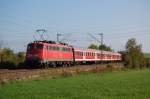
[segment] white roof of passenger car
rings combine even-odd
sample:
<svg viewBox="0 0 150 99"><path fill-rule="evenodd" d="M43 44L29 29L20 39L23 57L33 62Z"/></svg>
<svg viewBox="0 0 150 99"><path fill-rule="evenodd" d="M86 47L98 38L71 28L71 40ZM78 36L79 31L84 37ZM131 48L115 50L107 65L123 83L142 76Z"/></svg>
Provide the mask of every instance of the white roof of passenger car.
<svg viewBox="0 0 150 99"><path fill-rule="evenodd" d="M92 49L88 49L78 48L73 49L76 51L84 52L88 52L101 53L102 52L104 54L110 54L117 55L121 55L121 54L116 52L104 51Z"/></svg>

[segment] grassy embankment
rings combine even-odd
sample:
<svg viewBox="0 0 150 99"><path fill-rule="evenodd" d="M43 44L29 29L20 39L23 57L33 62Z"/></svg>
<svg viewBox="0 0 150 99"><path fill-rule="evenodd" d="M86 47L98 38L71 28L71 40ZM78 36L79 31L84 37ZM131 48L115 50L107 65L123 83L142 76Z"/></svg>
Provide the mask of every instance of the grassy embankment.
<svg viewBox="0 0 150 99"><path fill-rule="evenodd" d="M13 82L2 85L0 85L0 99L103 99L107 98L115 99L119 98L124 99L149 99L150 97L150 70L146 69L142 69L144 70L139 70L119 71L115 72L115 71L111 72L95 73L86 73L74 76L66 77L46 78L38 79L38 80L18 81Z"/></svg>

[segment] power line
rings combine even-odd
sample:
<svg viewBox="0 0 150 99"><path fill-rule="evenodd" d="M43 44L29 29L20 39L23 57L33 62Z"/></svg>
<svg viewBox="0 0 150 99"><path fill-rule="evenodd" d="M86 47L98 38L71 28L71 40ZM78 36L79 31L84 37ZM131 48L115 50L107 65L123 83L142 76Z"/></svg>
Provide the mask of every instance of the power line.
<svg viewBox="0 0 150 99"><path fill-rule="evenodd" d="M102 42L100 41L96 38L96 37L89 33L87 34L93 39L100 43Z"/></svg>

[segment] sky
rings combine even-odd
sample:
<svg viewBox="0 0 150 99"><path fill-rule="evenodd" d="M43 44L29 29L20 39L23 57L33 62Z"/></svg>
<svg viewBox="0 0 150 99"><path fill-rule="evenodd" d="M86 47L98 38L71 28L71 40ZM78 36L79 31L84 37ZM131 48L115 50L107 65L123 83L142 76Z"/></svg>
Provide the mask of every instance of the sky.
<svg viewBox="0 0 150 99"><path fill-rule="evenodd" d="M43 29L47 30L47 32L43 34L45 39L52 40L56 40L57 33L62 34L59 39L76 47L86 48L92 43L98 44L100 43L96 40L100 40L99 32L104 34L104 44L105 44L111 47L116 51L123 50L128 39L132 38L136 38L138 44L142 44L142 48L144 52L150 52L150 48L149 44L150 40L150 0L0 0L0 41L3 42L3 47L9 47L16 52L22 51L26 51L27 44L34 40L38 40L41 33L37 33L36 30ZM90 35L94 36L96 39L92 38Z"/></svg>

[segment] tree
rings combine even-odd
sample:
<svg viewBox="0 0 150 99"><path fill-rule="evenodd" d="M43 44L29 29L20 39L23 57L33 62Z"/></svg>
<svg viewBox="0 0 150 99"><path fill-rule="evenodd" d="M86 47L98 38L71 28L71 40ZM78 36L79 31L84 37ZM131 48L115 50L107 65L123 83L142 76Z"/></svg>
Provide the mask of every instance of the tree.
<svg viewBox="0 0 150 99"><path fill-rule="evenodd" d="M92 49L98 49L98 46L94 44L92 44L87 48Z"/></svg>
<svg viewBox="0 0 150 99"><path fill-rule="evenodd" d="M124 56L124 60L127 67L130 68L142 68L144 65L144 54L142 52L142 45L137 45L136 40L135 38L132 38L128 40L125 47L126 48Z"/></svg>

